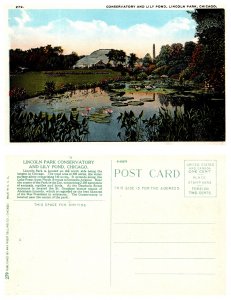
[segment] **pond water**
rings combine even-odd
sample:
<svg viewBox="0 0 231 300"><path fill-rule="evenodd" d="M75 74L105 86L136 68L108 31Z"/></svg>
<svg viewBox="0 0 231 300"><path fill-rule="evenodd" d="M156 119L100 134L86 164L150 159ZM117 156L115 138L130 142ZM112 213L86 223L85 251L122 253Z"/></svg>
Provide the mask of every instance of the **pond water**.
<svg viewBox="0 0 231 300"><path fill-rule="evenodd" d="M56 96L51 99L46 99L43 97L36 97L25 100L23 103L27 112L32 112L37 114L40 112L45 112L52 115L53 114L64 113L68 116L71 111L74 116L79 112L80 119L87 115L89 119L89 134L87 138L88 141L108 142L109 141L120 141L117 135L120 130L120 124L117 119L121 112L128 112L132 110L137 116L143 111L143 118L146 119L158 113L160 108L164 107L172 111L176 109L169 100L169 96L159 94L148 91L144 92L137 91L123 94L115 93L111 93L97 88L93 90L78 90L74 92L68 92L63 95ZM177 109L184 111L184 106L178 104Z"/></svg>

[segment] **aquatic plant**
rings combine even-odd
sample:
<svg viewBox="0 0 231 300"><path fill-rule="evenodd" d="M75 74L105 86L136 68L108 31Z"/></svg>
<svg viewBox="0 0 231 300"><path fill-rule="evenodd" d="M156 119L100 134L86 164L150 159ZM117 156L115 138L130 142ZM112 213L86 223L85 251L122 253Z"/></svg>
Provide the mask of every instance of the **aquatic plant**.
<svg viewBox="0 0 231 300"><path fill-rule="evenodd" d="M136 117L133 111L127 112L125 111L124 113L120 113L120 114L117 118L118 122L121 122L121 127L122 131L119 132L117 136L119 137L121 141L142 141L143 139L143 134L142 121L143 111L137 116Z"/></svg>
<svg viewBox="0 0 231 300"><path fill-rule="evenodd" d="M41 112L37 114L25 112L21 107L18 106L11 109L10 121L10 141L13 142L80 142L85 140L89 132L88 129L88 119L84 117L81 120L78 113L75 117L71 112L69 118L63 113L48 115L50 114Z"/></svg>
<svg viewBox="0 0 231 300"><path fill-rule="evenodd" d="M166 108L161 108L158 113L147 119L143 119L143 110L137 117L132 111L128 112L120 113L120 115L117 119L121 124L121 131L117 134L121 141L221 141L225 139L224 121L221 117L225 115L222 110L219 112L209 108L206 104L199 108L192 108L183 113L177 106L173 113Z"/></svg>
<svg viewBox="0 0 231 300"><path fill-rule="evenodd" d="M101 108L96 110L94 113L90 114L89 119L89 121L92 121L96 123L110 123L111 119L111 114L113 113L112 109L107 108L103 108L103 107Z"/></svg>

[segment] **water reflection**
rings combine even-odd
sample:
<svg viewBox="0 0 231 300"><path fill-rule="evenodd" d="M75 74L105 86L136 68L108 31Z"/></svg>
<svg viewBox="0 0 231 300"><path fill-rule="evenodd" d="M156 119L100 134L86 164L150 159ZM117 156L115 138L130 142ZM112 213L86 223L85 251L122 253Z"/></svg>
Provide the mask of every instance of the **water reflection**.
<svg viewBox="0 0 231 300"><path fill-rule="evenodd" d="M169 95L159 94L158 96L160 104L163 106L167 107L166 108L170 106L170 107L174 108L173 107L179 106L177 107L182 107L184 103L184 98L182 97L177 96L173 95Z"/></svg>
<svg viewBox="0 0 231 300"><path fill-rule="evenodd" d="M68 117L71 112L75 115L79 114L79 118L87 116L89 119L89 130L88 141L120 141L117 135L120 130L120 125L117 119L121 112L133 110L132 111L137 115L143 111L143 119L151 118L154 114L158 114L161 107L167 109L173 113L179 108L183 113L184 109L184 100L173 96L147 92L133 91L135 92L108 92L99 88L95 89L83 90L78 90L72 93L68 92L62 95L57 95L51 99L47 99L43 96L31 98L24 101L26 111L35 113L44 112L51 114L65 113Z"/></svg>

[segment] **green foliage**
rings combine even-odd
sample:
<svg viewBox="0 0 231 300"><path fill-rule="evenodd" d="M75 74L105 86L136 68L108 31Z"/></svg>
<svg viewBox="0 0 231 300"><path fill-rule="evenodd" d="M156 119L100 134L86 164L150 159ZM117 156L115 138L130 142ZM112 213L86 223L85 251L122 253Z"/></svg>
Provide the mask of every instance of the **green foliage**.
<svg viewBox="0 0 231 300"><path fill-rule="evenodd" d="M47 81L54 81L57 89L58 90L62 89L66 84L71 84L77 87L77 88L81 88L85 85L95 84L95 86L100 86L101 83L114 79L118 78L119 73L110 69L106 69L102 71L94 70L74 70L62 71L36 72L29 72L15 75L10 77L10 86L12 90L16 88L21 88L26 90L29 97L32 97L44 93L44 87Z"/></svg>
<svg viewBox="0 0 231 300"><path fill-rule="evenodd" d="M121 64L123 65L125 63L126 59L126 54L123 50L119 50L111 49L108 54L105 55L108 56L109 62L112 61L116 67L117 66L119 65L117 64Z"/></svg>
<svg viewBox="0 0 231 300"><path fill-rule="evenodd" d="M164 66L162 65L167 65L169 62L170 58L171 46L169 45L163 45L161 48L159 55L156 58L156 66L159 67Z"/></svg>
<svg viewBox="0 0 231 300"><path fill-rule="evenodd" d="M199 43L197 44L191 41L185 43L184 46L180 43L174 43L171 45L163 45L158 56L155 58L156 68L153 73L160 75L167 75L173 78L179 79L182 84L188 79L194 80L198 84L204 84L205 80L209 86L221 91L224 90L224 31L224 10L207 10L201 9L191 13L192 18L198 23L196 35L199 39Z"/></svg>
<svg viewBox="0 0 231 300"><path fill-rule="evenodd" d="M122 140L120 141L141 141L142 139L142 119L143 111L140 113L138 117L136 117L133 111L130 111L129 113L125 111L124 113L120 113L120 116L117 118L118 122L121 122L121 127L122 131L118 133L118 137Z"/></svg>
<svg viewBox="0 0 231 300"><path fill-rule="evenodd" d="M23 88L15 88L11 89L9 94L10 98L10 102L14 102L23 100L27 98L28 96L28 95L25 89Z"/></svg>
<svg viewBox="0 0 231 300"><path fill-rule="evenodd" d="M160 77L157 73L156 75L155 69L152 73L152 78L155 79L159 79Z"/></svg>
<svg viewBox="0 0 231 300"><path fill-rule="evenodd" d="M176 106L173 113L165 108L161 108L158 115L156 114L147 119L142 119L143 112L137 117L131 110L130 113L125 112L120 114L117 121L121 122L121 130L118 135L122 141L213 141L224 140L224 121L222 118L223 113L222 108L219 114L207 106L203 106L200 108L191 108L184 113Z"/></svg>
<svg viewBox="0 0 231 300"><path fill-rule="evenodd" d="M196 46L196 43L195 43L191 41L187 42L186 42L184 46L184 57L186 62L189 63L191 59L191 58Z"/></svg>
<svg viewBox="0 0 231 300"><path fill-rule="evenodd" d="M196 37L198 37L200 47L203 55L196 55L200 60L194 60L194 67L200 71L197 73L203 72L206 76L206 80L216 91L224 92L225 78L225 24L224 9L197 9L191 13L192 18L196 21L197 25L196 30ZM198 52L198 48L194 50Z"/></svg>
<svg viewBox="0 0 231 300"><path fill-rule="evenodd" d="M182 84L185 80L186 80L190 78L192 72L191 68L188 67L182 71L181 72L179 76L179 79Z"/></svg>
<svg viewBox="0 0 231 300"><path fill-rule="evenodd" d="M137 79L143 81L141 80L146 80L148 76L145 72L142 72L137 75Z"/></svg>
<svg viewBox="0 0 231 300"><path fill-rule="evenodd" d="M135 64L138 59L139 58L135 55L137 54L131 53L130 54L130 55L128 59L128 66L132 69L133 69Z"/></svg>
<svg viewBox="0 0 231 300"><path fill-rule="evenodd" d="M185 47L180 43L173 43L171 46L169 45L162 46L161 49L160 53L156 58L156 66L155 73L162 75L166 74L169 76L174 76L174 78L178 78L178 77L180 73L187 65L189 60L188 56L193 46L191 43L195 44L192 42L185 42Z"/></svg>
<svg viewBox="0 0 231 300"><path fill-rule="evenodd" d="M152 64L153 61L151 55L148 53L144 56L143 61L143 66L146 67L147 67L151 64Z"/></svg>
<svg viewBox="0 0 231 300"><path fill-rule="evenodd" d="M45 84L44 92L47 97L52 97L55 93L55 82L53 81L47 81Z"/></svg>
<svg viewBox="0 0 231 300"><path fill-rule="evenodd" d="M155 74L162 75L166 74L169 68L167 65L163 65L157 68L152 72Z"/></svg>
<svg viewBox="0 0 231 300"><path fill-rule="evenodd" d="M41 112L38 114L28 113L23 111L21 107L14 106L11 110L10 121L10 138L11 142L79 142L84 141L88 134L88 121L86 117L81 120L80 121L78 113L75 118L71 112L69 119L65 114L51 115L46 114Z"/></svg>
<svg viewBox="0 0 231 300"><path fill-rule="evenodd" d="M61 46L57 46L53 47L50 45L46 45L48 46L42 47L34 48L24 51L20 49L10 50L10 72L17 72L19 67L25 67L32 71L52 70L65 69L69 69L75 64L78 59L78 55L74 52L68 55L63 55L63 50Z"/></svg>
<svg viewBox="0 0 231 300"><path fill-rule="evenodd" d="M197 83L205 82L206 78L206 76L202 71L201 73L194 77L194 82Z"/></svg>
<svg viewBox="0 0 231 300"><path fill-rule="evenodd" d="M127 82L132 80L133 78L133 77L127 74L128 75L123 76L122 80L123 78L123 81L126 81Z"/></svg>
<svg viewBox="0 0 231 300"><path fill-rule="evenodd" d="M184 48L182 44L180 43L174 43L171 45L170 52L170 62L173 61L174 61L174 64L176 60L177 61L182 62L184 58Z"/></svg>
<svg viewBox="0 0 231 300"><path fill-rule="evenodd" d="M146 129L148 133L148 138L154 141L156 140L161 141L185 141L200 140L200 137L195 135L194 126L199 127L197 111L189 111L183 114L181 111L177 111L177 107L173 114L168 110L162 107L159 111L159 115L156 119L156 127L152 131L152 125L153 121L149 119L148 121L144 121Z"/></svg>

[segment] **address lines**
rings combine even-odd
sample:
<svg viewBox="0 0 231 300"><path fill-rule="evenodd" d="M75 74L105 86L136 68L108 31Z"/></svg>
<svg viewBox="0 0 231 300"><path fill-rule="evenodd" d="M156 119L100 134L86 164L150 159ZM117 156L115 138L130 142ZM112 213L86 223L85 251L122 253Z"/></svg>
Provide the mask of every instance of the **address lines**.
<svg viewBox="0 0 231 300"><path fill-rule="evenodd" d="M114 225L216 225L216 223L214 222L115 222ZM147 243L154 244L162 244L160 243L167 244L214 244L217 242L213 241L114 241L115 244L131 243L132 244L140 243L149 244Z"/></svg>
<svg viewBox="0 0 231 300"><path fill-rule="evenodd" d="M139 261L177 261L177 260L182 261L201 261L205 260L206 261L212 261L216 260L216 257L134 257L134 260ZM114 241L113 244L212 244L216 244L216 241ZM115 222L114 225L216 225L216 222ZM135 275L153 275L180 276L189 275L196 276L194 275L209 276L213 276L217 274L214 272L135 272Z"/></svg>

